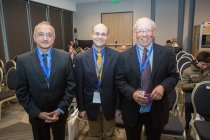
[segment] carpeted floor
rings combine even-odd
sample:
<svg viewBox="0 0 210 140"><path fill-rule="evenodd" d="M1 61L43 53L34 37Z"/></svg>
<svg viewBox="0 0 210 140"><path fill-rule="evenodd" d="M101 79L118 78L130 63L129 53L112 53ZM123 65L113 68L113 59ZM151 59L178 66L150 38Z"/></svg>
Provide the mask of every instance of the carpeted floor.
<svg viewBox="0 0 210 140"><path fill-rule="evenodd" d="M14 124L1 129L0 130L0 140L30 140L34 139L32 137L31 126L28 124L20 122Z"/></svg>

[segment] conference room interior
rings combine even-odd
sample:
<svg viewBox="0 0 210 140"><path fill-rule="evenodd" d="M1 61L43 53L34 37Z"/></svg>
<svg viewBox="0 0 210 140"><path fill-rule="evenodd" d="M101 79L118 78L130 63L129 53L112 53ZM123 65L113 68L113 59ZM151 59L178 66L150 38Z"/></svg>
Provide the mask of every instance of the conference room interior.
<svg viewBox="0 0 210 140"><path fill-rule="evenodd" d="M178 47L173 47L177 63L177 70L180 74L180 82L185 63L193 60L200 51L210 51L210 15L209 0L58 0L0 0L0 76L2 72L0 79L0 140L8 139L21 140L26 140L33 139L30 125L29 124L27 114L18 102L15 96L14 79L8 72L10 68L16 68L15 60L18 55L32 50L37 47L33 40L33 31L35 26L42 21L48 21L55 29L55 40L54 47L64 51L68 51L66 47L72 40L76 45L75 49L77 53L82 53L92 47L92 40L91 35L93 26L98 23L103 23L108 25L110 34L107 44L108 47L121 52L121 46L125 44L129 48L135 45L136 41L133 32L133 25L138 18L143 17L148 17L155 21L156 25L155 37L154 42L164 46L167 40L172 40L174 37L177 41ZM175 99L178 99L172 103L170 115L176 117L176 121L180 122L181 132L170 134L170 132L164 133L161 138L162 140L187 139L186 133L184 129L185 125L184 114L184 92L177 85L175 89L176 92ZM77 117L77 112L76 101L75 99L69 108L69 115L66 127L66 140L81 139L85 140L88 133L88 127L87 122ZM117 140L126 140L126 135L121 120L117 120L116 129ZM195 131L191 131L190 136L193 139L197 139L197 135ZM182 57L189 57L188 61L181 62ZM6 91L10 93L8 97L2 94ZM141 132L143 140L145 139L144 132ZM6 82L12 81L11 86ZM205 30L204 34L201 32ZM72 122L74 122L72 127Z"/></svg>

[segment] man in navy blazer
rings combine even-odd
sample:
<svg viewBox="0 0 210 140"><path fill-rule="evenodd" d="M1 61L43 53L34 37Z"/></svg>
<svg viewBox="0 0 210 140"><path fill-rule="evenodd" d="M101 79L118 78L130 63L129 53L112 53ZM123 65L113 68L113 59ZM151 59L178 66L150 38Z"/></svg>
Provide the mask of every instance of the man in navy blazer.
<svg viewBox="0 0 210 140"><path fill-rule="evenodd" d="M114 81L114 77L116 68L116 64L118 59L119 53L105 46L106 42L108 38L108 27L101 23L94 26L92 32L93 44L92 48L78 55L75 60L75 71L77 82L77 90L76 95L79 112L80 117L88 120L89 126L89 132L91 140L97 139L97 140L102 138L105 139L114 139L115 119L115 111L117 116L119 113L119 102L118 104L119 99L116 90ZM99 57L101 57L102 66L98 66L101 64L98 64Z"/></svg>
<svg viewBox="0 0 210 140"><path fill-rule="evenodd" d="M172 50L154 43L153 42L155 31L155 24L150 18L144 17L137 20L134 26L134 32L137 41L136 45L132 47L123 53L122 54L117 65L116 82L122 98L122 105L121 109L127 138L127 140L139 140L141 132L142 127L144 124L147 140L159 140L161 135L162 130L168 121L169 111L167 95L169 93L174 89L177 83L178 79L178 74L176 71L176 67L175 56ZM147 77L143 77L146 71L149 66L150 72ZM149 82L150 86L146 89L142 88L144 84ZM143 60L144 52L147 56L144 63ZM144 51L147 49L149 51Z"/></svg>
<svg viewBox="0 0 210 140"><path fill-rule="evenodd" d="M65 140L65 126L68 114L68 108L74 96L75 92L76 82L74 78L72 63L69 54L63 51L53 48L53 44L55 39L55 32L53 27L47 22L41 22L35 27L34 32L34 40L37 46L36 49L18 56L17 61L17 75L16 94L20 104L22 105L29 116L29 120L32 126L33 134L35 140L50 140L50 129L52 129L53 139L56 140Z"/></svg>

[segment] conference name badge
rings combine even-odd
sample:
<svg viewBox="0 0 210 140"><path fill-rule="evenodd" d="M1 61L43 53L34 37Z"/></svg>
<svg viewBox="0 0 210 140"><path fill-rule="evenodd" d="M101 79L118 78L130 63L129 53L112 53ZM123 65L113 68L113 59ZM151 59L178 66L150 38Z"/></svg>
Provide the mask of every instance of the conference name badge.
<svg viewBox="0 0 210 140"><path fill-rule="evenodd" d="M101 102L100 93L97 89L95 92L94 90L93 98L92 102L95 103L96 103L100 104Z"/></svg>
<svg viewBox="0 0 210 140"><path fill-rule="evenodd" d="M142 94L143 94L145 98L146 96L149 100L149 102L147 104L143 105L141 105L140 109L140 113L145 113L150 112L152 104L152 100L150 98L150 93L146 93L145 91L139 91L141 95Z"/></svg>

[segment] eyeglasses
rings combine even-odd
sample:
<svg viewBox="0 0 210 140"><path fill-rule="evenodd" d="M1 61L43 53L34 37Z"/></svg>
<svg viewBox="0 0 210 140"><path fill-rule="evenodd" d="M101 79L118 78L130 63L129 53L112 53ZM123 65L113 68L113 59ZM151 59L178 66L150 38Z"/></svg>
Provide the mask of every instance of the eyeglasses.
<svg viewBox="0 0 210 140"><path fill-rule="evenodd" d="M54 33L43 33L41 32L34 34L41 38L45 38L43 37L47 36L45 37L50 38L54 37Z"/></svg>
<svg viewBox="0 0 210 140"><path fill-rule="evenodd" d="M147 33L145 34L150 34L154 31L151 29L147 29L145 30L138 30L136 31L137 33L143 35L141 34Z"/></svg>
<svg viewBox="0 0 210 140"><path fill-rule="evenodd" d="M100 36L103 37L107 37L107 33L103 33L95 32L94 35L98 37Z"/></svg>

